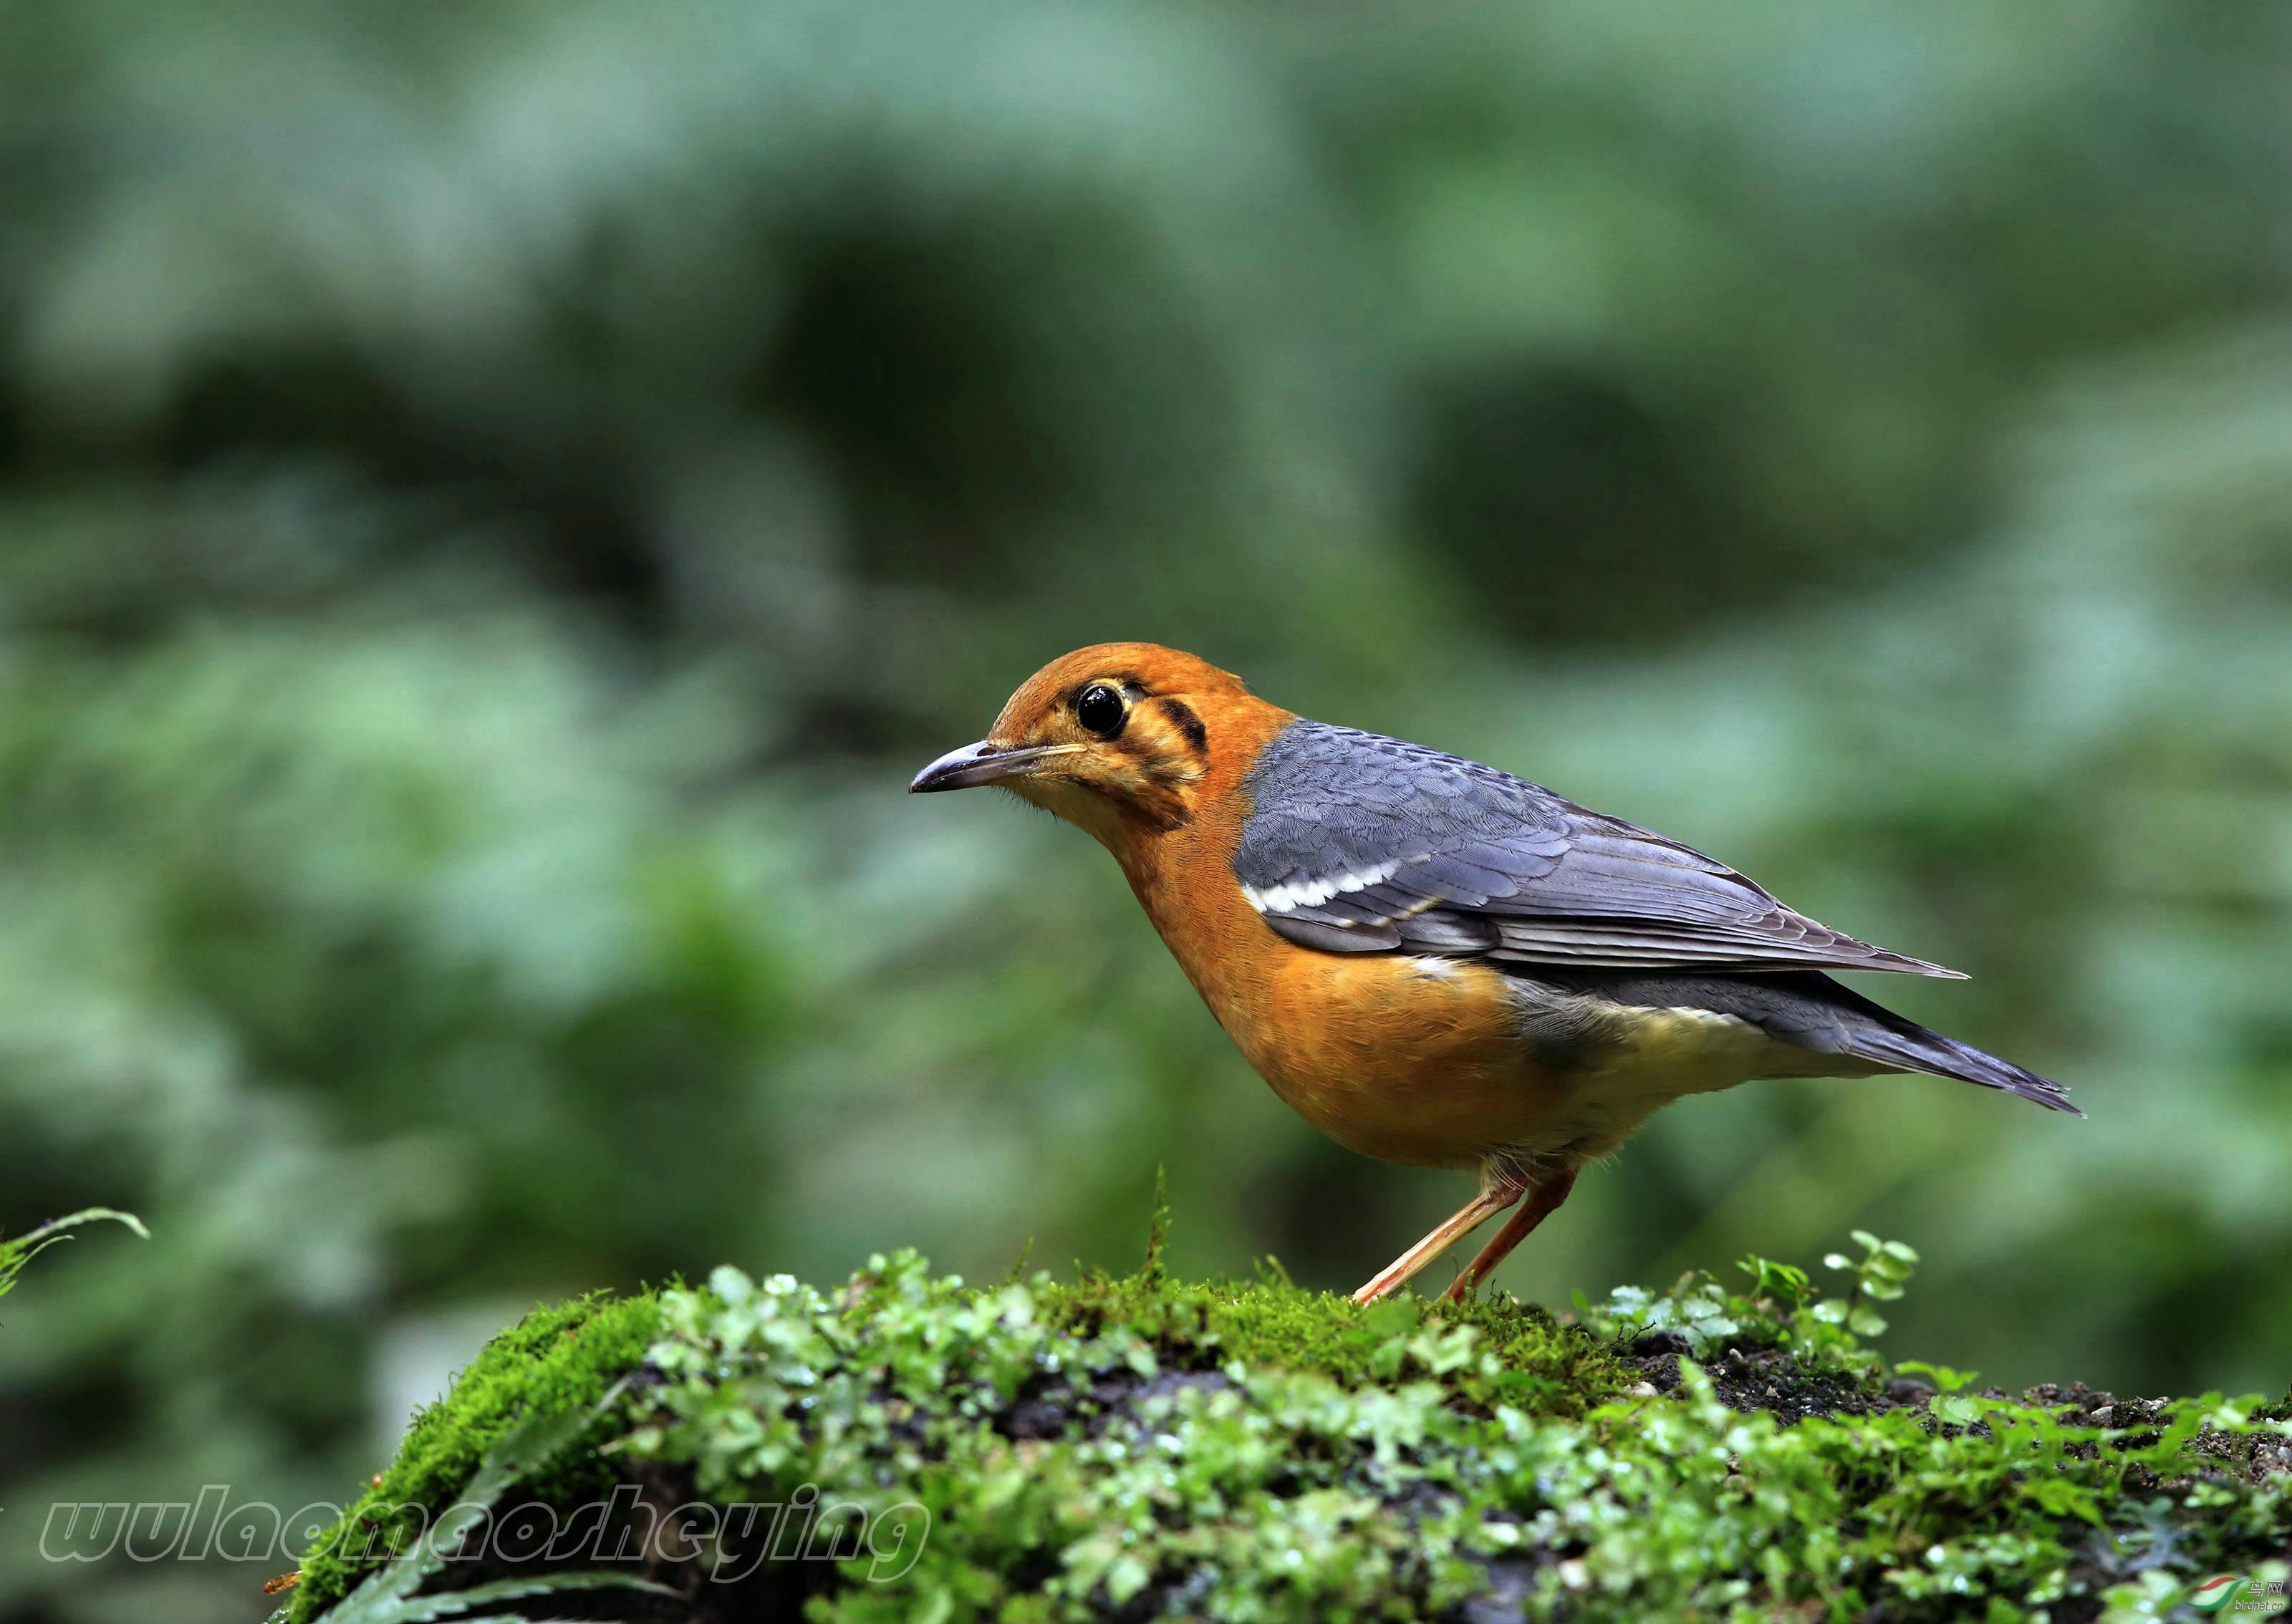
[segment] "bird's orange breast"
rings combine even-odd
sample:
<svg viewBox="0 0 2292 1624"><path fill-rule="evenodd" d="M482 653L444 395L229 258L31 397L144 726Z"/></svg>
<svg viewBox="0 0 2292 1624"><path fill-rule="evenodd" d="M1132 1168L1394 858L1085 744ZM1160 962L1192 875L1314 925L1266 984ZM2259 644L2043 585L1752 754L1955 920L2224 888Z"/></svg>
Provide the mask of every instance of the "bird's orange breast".
<svg viewBox="0 0 2292 1624"><path fill-rule="evenodd" d="M1539 1066L1521 1038L1519 1009L1502 974L1476 963L1398 955L1329 953L1302 947L1276 934L1247 902L1231 865L1240 819L1211 816L1116 853L1145 910L1188 977L1247 1058L1282 1098L1320 1131L1357 1152L1391 1162L1432 1166L1469 1166L1500 1150L1540 1145L1565 1098L1561 1081Z"/></svg>

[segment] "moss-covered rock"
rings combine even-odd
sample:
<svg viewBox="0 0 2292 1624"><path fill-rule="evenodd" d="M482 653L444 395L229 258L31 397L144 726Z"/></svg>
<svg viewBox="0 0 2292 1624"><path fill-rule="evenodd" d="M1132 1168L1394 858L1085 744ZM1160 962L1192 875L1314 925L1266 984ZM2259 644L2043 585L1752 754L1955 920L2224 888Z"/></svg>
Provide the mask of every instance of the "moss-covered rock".
<svg viewBox="0 0 2292 1624"><path fill-rule="evenodd" d="M1696 1277L1659 1296L1626 1290L1563 1322L1507 1299L1444 1307L1408 1298L1365 1308L1272 1278L1248 1283L1046 1275L984 1290L932 1275L915 1253L878 1259L835 1293L720 1268L704 1288L547 1309L501 1337L412 1428L399 1458L308 1562L290 1615L369 1624L438 1616L450 1591L493 1598L529 1582L535 1616L680 1620L1234 1619L2126 1619L2161 1617L2193 1582L2223 1570L2281 1580L2292 1538L2290 1410L2220 1399L2124 1406L2080 1388L2006 1398L1940 1366L1887 1372L1855 1334L1915 1257L1880 1266L1875 1240L1847 1298L1814 1301L1804 1274L1753 1259L1747 1296ZM412 1604L351 1590L473 1482L517 1484L454 1540L464 1562L433 1549ZM529 1470L502 1460L535 1417L571 1440ZM602 1572L624 1587L587 1595L571 1588Z"/></svg>
<svg viewBox="0 0 2292 1624"><path fill-rule="evenodd" d="M448 1398L416 1414L395 1459L305 1556L290 1612L296 1618L315 1617L322 1605L347 1593L373 1564L399 1556L419 1542L438 1512L462 1495L488 1454L518 1427L536 1418L577 1415L595 1408L614 1386L642 1365L660 1323L657 1296L619 1299L596 1294L536 1311L494 1339L457 1381ZM552 1455L545 1467L520 1484L520 1499L569 1507L612 1490L615 1467L597 1448L610 1440L618 1422L601 1414L587 1431Z"/></svg>

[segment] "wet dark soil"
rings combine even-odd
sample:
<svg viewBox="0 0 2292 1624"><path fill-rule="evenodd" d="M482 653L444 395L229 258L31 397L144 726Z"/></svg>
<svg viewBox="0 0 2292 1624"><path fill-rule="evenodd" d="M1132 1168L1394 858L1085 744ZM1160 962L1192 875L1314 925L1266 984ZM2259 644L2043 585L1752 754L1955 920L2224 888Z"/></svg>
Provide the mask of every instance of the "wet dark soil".
<svg viewBox="0 0 2292 1624"><path fill-rule="evenodd" d="M1720 1399L1734 1411L1771 1412L1787 1426L1812 1417L1863 1416L1901 1408L1923 1408L1935 1390L1925 1383L1904 1379L1877 1385L1837 1372L1812 1370L1784 1349L1734 1345L1700 1361ZM1686 1339L1676 1332L1655 1332L1635 1342L1621 1361L1657 1394L1670 1395L1681 1387L1679 1359L1691 1351Z"/></svg>

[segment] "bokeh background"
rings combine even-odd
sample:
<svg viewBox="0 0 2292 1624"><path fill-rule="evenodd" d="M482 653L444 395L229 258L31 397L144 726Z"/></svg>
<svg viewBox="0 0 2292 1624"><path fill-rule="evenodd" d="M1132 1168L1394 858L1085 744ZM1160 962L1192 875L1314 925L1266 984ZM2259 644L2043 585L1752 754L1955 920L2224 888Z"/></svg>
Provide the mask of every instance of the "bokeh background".
<svg viewBox="0 0 2292 1624"><path fill-rule="evenodd" d="M1157 1166L1168 1170L1177 1268L1244 1272L1272 1252L1303 1282L1347 1289L1463 1198L1463 1178L1373 1166L1314 1137L1245 1069L1088 840L997 796L908 800L909 772L981 731L1010 687L1071 646L1136 636L1203 652L1289 707L1488 759L1712 850L1824 920L1976 976L1868 990L2076 1086L2083 1124L1941 1081L1757 1085L1670 1111L1505 1268L1503 1284L1547 1301L1759 1253L1810 1263L1856 1225L1915 1242L1927 1260L1885 1344L2011 1385L2074 1377L2129 1391L2283 1388L2292 1361L2292 12L2159 0L1840 8L1809 0L1340 7L456 0L371 8L61 0L0 9L0 1225L105 1202L142 1213L155 1239L97 1230L35 1266L0 1327L0 1617L16 1621L256 1619L260 1575L214 1564L60 1568L30 1556L52 1499L340 1499L485 1334L536 1300L735 1263L827 1281L902 1242L967 1275L1138 1258Z"/></svg>

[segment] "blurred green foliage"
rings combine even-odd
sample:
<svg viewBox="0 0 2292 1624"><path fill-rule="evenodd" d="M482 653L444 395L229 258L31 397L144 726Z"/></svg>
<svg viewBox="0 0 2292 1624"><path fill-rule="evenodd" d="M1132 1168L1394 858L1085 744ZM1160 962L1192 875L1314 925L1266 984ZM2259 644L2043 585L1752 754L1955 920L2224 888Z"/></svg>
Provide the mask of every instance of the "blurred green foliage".
<svg viewBox="0 0 2292 1624"><path fill-rule="evenodd" d="M1975 972L1970 986L1886 985L1902 1009L2076 1085L2083 1124L1932 1080L1760 1085L1670 1111L1508 1266L1503 1284L1546 1299L1753 1252L1801 1256L1851 1224L1914 1239L1926 1260L1897 1337L2011 1385L2074 1376L2126 1391L2280 1388L2292 1338L2292 312L2280 186L2292 147L2285 13L2149 1L1844 10L1800 0L1313 12L1235 5L408 4L383 9L26 0L0 23L0 1226L111 1202L150 1221L153 1245L76 1249L0 1327L0 1506L238 1491L338 1500L485 1334L529 1302L732 1262L824 1279L908 1242L978 1279L1036 1258L1131 1257L1157 1163L1171 1173L1174 1267L1234 1270L1271 1250L1306 1284L1351 1286L1459 1199L1456 1180L1370 1165L1315 1138L1246 1071L1087 840L989 796L909 803L900 788L1046 657L1103 637L1148 637L1205 653L1290 707L1488 759L1714 851L1840 928ZM247 1574L43 1565L20 1515L0 1517L0 1618L250 1617Z"/></svg>

